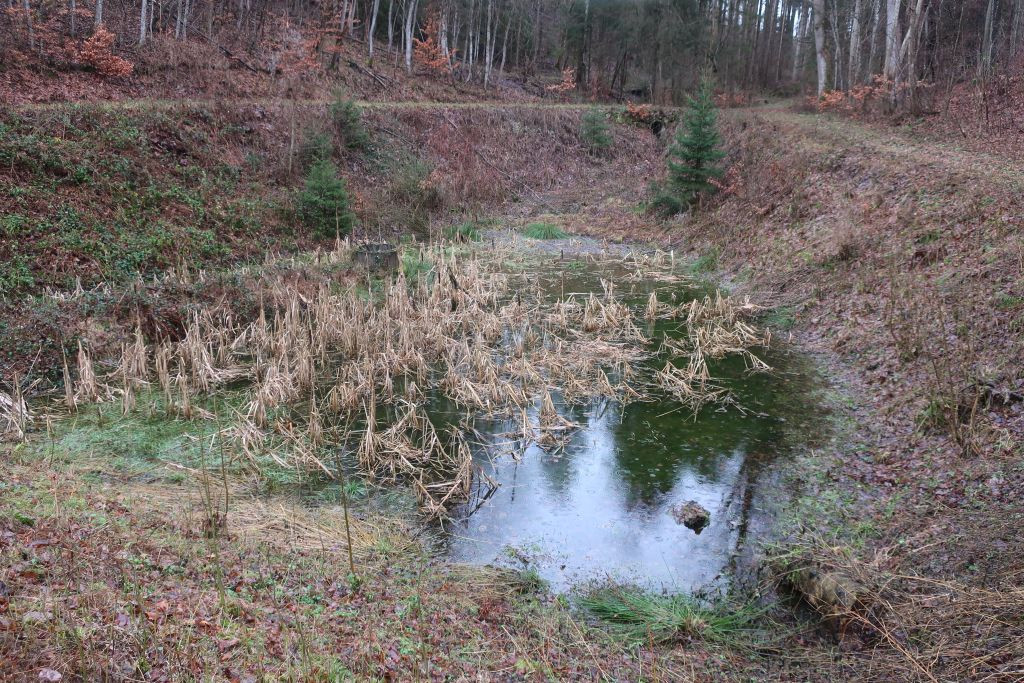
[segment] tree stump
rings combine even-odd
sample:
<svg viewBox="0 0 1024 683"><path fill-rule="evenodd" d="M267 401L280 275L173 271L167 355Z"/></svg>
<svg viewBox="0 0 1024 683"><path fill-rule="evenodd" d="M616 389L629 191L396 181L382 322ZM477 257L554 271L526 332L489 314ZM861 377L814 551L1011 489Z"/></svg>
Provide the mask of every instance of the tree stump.
<svg viewBox="0 0 1024 683"><path fill-rule="evenodd" d="M388 243L363 243L354 250L353 262L369 271L379 271L384 270L391 271L398 270L399 260L396 248Z"/></svg>

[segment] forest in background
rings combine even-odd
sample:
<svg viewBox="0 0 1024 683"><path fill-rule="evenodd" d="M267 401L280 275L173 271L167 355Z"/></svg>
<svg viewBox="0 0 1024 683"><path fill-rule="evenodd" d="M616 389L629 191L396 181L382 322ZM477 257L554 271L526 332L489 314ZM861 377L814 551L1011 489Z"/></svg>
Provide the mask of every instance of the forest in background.
<svg viewBox="0 0 1024 683"><path fill-rule="evenodd" d="M826 99L878 100L889 109L904 108L917 112L935 109L936 95L962 83L983 83L1019 71L1024 27L1024 0L329 0L7 0L0 29L0 70L93 72L107 79L125 79L142 70L152 74L218 57L249 77L329 77L345 65L386 84L381 68L430 75L449 84L467 83L501 95L578 96L595 100L646 101L662 104L680 104L706 69L713 72L718 87L742 103L751 94L795 95L804 91Z"/></svg>

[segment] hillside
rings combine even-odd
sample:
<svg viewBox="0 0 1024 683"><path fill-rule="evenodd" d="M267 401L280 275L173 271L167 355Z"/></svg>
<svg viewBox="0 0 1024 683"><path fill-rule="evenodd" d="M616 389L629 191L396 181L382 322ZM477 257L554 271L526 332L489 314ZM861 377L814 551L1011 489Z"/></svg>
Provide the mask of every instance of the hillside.
<svg viewBox="0 0 1024 683"><path fill-rule="evenodd" d="M2 311L0 375L40 402L26 437L4 445L0 641L8 679L34 680L47 670L80 677L183 679L220 666L225 679L467 678L640 680L1012 680L1022 665L1020 541L1024 417L1021 332L1024 303L1021 184L1013 152L931 132L801 112L789 103L729 110L721 115L729 171L721 191L695 213L664 220L644 210L650 182L661 177L667 141L620 107L538 103L355 103L371 145L352 147L352 124L334 115L330 97L284 101L247 91L257 99L35 104L3 110L0 132ZM89 351L112 396L136 329L153 345L185 343L203 315L234 329L307 311L322 293L353 291L370 300L378 283L351 262L350 246L306 229L294 207L312 156L325 150L352 192L357 237L401 242L402 275L434 269L419 242L479 233L483 250L513 264L529 248L570 275L601 249L601 241L654 244L672 255L646 250L634 276L679 262L768 310L758 319L795 354L808 354L823 378L827 418L817 444L797 453L779 473L786 492L757 551L761 580L748 600L767 612L754 633L777 644L765 649L739 637L715 640L691 620L665 641L629 640L544 590L530 568L479 568L437 560L421 542L421 526L388 510L299 504L289 494L316 480L270 463L262 473L208 466L223 410L235 396L197 397L197 415L175 414L140 384L137 410L119 399L86 404L68 421L59 405L66 357L79 387L78 344ZM854 581L863 591L830 619L787 602L779 555ZM597 239L581 247L578 236L533 247L498 245L498 237L529 224ZM583 116L596 111L610 127L610 149L595 150L582 131ZM272 437L290 438L316 411L301 403ZM371 500L372 476L343 490Z"/></svg>

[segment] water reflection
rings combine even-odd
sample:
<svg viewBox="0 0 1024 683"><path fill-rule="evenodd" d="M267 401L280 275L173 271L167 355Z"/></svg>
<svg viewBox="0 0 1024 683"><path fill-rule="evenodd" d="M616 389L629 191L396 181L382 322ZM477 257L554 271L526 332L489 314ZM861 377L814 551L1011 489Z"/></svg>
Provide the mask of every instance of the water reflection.
<svg viewBox="0 0 1024 683"><path fill-rule="evenodd" d="M807 381L784 355L774 351L764 358L777 370L773 375L748 375L740 359L726 360L711 368L744 409L711 407L695 418L671 402L634 403L624 407L604 400L581 406L567 406L557 401L559 412L580 426L563 449L553 453L533 445L516 458L509 447L502 453L482 448L476 455L483 470L501 485L487 500L471 500L448 527L447 550L452 559L474 563L520 564L528 561L558 591L580 581L609 577L657 588L687 590L706 585L728 570L730 561L747 536L763 483L771 474L771 463L793 447L793 435L804 433L814 417L805 402ZM693 499L711 512L711 524L698 535L675 521L670 508ZM480 432L504 442L517 426L499 420L475 425ZM576 281L576 291L586 291Z"/></svg>

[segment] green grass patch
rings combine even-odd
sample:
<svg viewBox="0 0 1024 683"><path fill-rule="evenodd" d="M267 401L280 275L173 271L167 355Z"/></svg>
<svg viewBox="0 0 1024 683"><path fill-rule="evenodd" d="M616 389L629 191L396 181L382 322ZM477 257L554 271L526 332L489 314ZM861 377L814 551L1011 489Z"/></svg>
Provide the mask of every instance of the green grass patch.
<svg viewBox="0 0 1024 683"><path fill-rule="evenodd" d="M724 604L706 605L689 595L655 595L635 588L615 586L596 590L580 600L579 604L598 618L613 625L617 631L632 643L673 642L685 637L696 637L707 641L725 643L737 641L750 630L755 613L747 608L731 609Z"/></svg>
<svg viewBox="0 0 1024 683"><path fill-rule="evenodd" d="M535 222L527 225L523 230L523 235L528 238L541 240L562 239L568 237L568 233L555 224L544 222Z"/></svg>
<svg viewBox="0 0 1024 683"><path fill-rule="evenodd" d="M458 242L479 242L482 238L482 233L478 222L470 220L445 228L444 235L447 239Z"/></svg>
<svg viewBox="0 0 1024 683"><path fill-rule="evenodd" d="M704 274L711 273L718 270L719 266L720 253L717 247L711 247L702 254L691 264L690 269L694 274Z"/></svg>
<svg viewBox="0 0 1024 683"><path fill-rule="evenodd" d="M762 324L766 327L778 331L787 331L793 328L796 323L796 308L792 306L780 306L766 311L761 318Z"/></svg>
<svg viewBox="0 0 1024 683"><path fill-rule="evenodd" d="M191 469L211 468L219 472L222 457L224 469L231 474L256 474L264 489L271 491L311 482L293 469L283 466L270 456L270 449L287 447L284 441L272 440L264 451L251 458L242 454L236 444L220 435L225 424L215 419L186 419L166 410L164 399L158 389L140 392L137 398L137 409L124 416L120 401L81 405L77 413L55 422L48 437L31 440L21 452L23 462L65 462L87 467L101 478L106 472L129 477L159 478L176 483L182 473L173 467L178 465ZM192 397L193 405L226 417L239 407L243 393L232 393L228 396L208 397Z"/></svg>
<svg viewBox="0 0 1024 683"><path fill-rule="evenodd" d="M1012 310L1024 305L1024 297L1016 296L1008 294L1000 294L996 300L996 307L1001 310Z"/></svg>
<svg viewBox="0 0 1024 683"><path fill-rule="evenodd" d="M416 281L422 277L428 277L433 270L434 265L432 261L423 257L418 249L412 248L407 248L401 252L401 265L402 271L407 281L411 283Z"/></svg>

